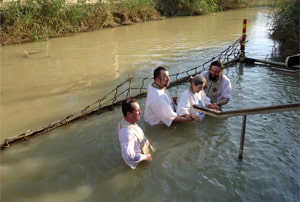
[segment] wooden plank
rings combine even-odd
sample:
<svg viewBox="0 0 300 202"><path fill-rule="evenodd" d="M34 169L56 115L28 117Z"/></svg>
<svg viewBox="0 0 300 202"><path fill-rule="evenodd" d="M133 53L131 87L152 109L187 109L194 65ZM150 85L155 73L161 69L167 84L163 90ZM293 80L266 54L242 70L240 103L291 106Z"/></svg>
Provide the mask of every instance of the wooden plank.
<svg viewBox="0 0 300 202"><path fill-rule="evenodd" d="M257 59L253 59L256 61L254 62L259 62L267 64L269 64L273 65L286 67L286 64L281 62L270 61Z"/></svg>
<svg viewBox="0 0 300 202"><path fill-rule="evenodd" d="M194 109L200 112L202 112L210 116L212 116L218 118L222 118L234 116L238 116L249 115L267 113L271 113L275 112L286 111L299 110L300 108L300 103L294 103L296 104L279 105L263 107L253 108L243 109L239 110L225 111L214 110L212 109L201 107L198 105L193 105Z"/></svg>
<svg viewBox="0 0 300 202"><path fill-rule="evenodd" d="M250 58L246 58L245 61L247 63L254 64L252 63L258 62L266 64L274 65L284 67L291 67L300 68L299 60L300 56L300 53L299 55L291 56L287 57L285 63L281 62L280 62L265 60Z"/></svg>

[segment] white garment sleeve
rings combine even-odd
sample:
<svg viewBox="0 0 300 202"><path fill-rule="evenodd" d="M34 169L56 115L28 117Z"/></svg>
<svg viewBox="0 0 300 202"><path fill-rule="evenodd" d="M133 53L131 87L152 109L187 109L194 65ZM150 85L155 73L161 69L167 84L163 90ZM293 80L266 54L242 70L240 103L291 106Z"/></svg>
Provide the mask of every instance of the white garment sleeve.
<svg viewBox="0 0 300 202"><path fill-rule="evenodd" d="M176 112L173 111L173 109L170 104L171 101L168 99L171 99L166 96L168 96L166 93L165 95L161 95L159 96L159 100L154 101L154 107L153 109L155 113L156 113L160 120L161 121L166 125L169 126L172 124L173 119L177 117L177 116Z"/></svg>
<svg viewBox="0 0 300 202"><path fill-rule="evenodd" d="M151 125L154 125L163 123L168 126L170 126L171 125L173 120L177 117L177 113L175 112L174 111L171 105L172 101L171 99L165 91L156 89L150 85L149 84L147 91L147 95L145 109L144 117L146 122Z"/></svg>
<svg viewBox="0 0 300 202"><path fill-rule="evenodd" d="M224 82L223 83L222 88L223 92L222 93L222 97L221 99L225 98L229 98L230 100L231 96L231 83L229 79L227 78L229 77L224 77L226 78Z"/></svg>
<svg viewBox="0 0 300 202"><path fill-rule="evenodd" d="M211 100L206 94L204 90L202 90L200 91L204 105L206 108L210 103L211 105Z"/></svg>
<svg viewBox="0 0 300 202"><path fill-rule="evenodd" d="M183 116L181 115L189 114L190 112L190 110L192 106L191 107L190 96L186 89L184 92L182 92L178 99L177 104L177 112L178 116Z"/></svg>

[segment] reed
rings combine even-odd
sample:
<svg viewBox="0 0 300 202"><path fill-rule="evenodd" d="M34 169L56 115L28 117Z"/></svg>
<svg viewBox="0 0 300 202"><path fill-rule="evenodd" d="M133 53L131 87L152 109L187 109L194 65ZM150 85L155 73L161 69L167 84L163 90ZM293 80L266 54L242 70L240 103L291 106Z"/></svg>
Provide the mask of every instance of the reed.
<svg viewBox="0 0 300 202"><path fill-rule="evenodd" d="M71 0L23 0L11 1L7 4L0 1L0 43L3 45L9 45L19 43L43 40L50 38L68 35L73 33L91 31L109 27L114 27L120 25L124 25L144 21L161 19L161 16L173 16L196 15L201 15L228 9L259 5L264 5L273 1L267 0L118 0L75 0L75 3L65 2Z"/></svg>
<svg viewBox="0 0 300 202"><path fill-rule="evenodd" d="M218 3L217 5L218 0L156 0L157 5L159 10L162 15L169 16L175 16L194 15L198 15L205 14L219 10L219 8Z"/></svg>
<svg viewBox="0 0 300 202"><path fill-rule="evenodd" d="M2 5L0 9L0 41L2 45L7 45L32 41L43 40L54 37L59 37L74 33L80 32L91 31L107 27L113 27L122 24L126 24L134 22L157 19L161 17L155 9L155 6L152 0L129 0L125 2L117 3L112 0L102 3L102 1L91 3L84 1L79 1L76 3L68 3L64 0L26 0L22 1L13 1Z"/></svg>
<svg viewBox="0 0 300 202"><path fill-rule="evenodd" d="M207 14L209 13L216 12L229 9L237 8L241 8L258 5L265 4L266 1L271 2L268 0L215 0L155 0L158 6L158 10L163 14L161 15L172 16L197 15Z"/></svg>

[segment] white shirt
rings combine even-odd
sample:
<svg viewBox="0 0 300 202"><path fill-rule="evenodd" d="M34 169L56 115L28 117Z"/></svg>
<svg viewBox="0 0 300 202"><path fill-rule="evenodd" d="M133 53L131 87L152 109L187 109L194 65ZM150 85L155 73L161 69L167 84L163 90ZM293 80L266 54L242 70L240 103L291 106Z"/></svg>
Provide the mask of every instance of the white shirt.
<svg viewBox="0 0 300 202"><path fill-rule="evenodd" d="M205 91L207 96L210 98L212 103L215 103L223 99L224 98L231 98L231 83L228 77L227 76L222 74L222 75L218 81L214 82L210 80L209 79L209 72L208 70L200 73L202 74L200 75L204 76L207 82L206 83Z"/></svg>
<svg viewBox="0 0 300 202"><path fill-rule="evenodd" d="M139 162L144 161L147 156L148 155L142 154L141 147L141 146L138 139L144 137L144 134L142 129L136 124L131 124L126 121L124 119L118 124L118 128L119 140L121 148L122 156L126 164L133 169L135 169Z"/></svg>
<svg viewBox="0 0 300 202"><path fill-rule="evenodd" d="M205 114L197 111L193 108L193 105L198 105L202 107L206 107L209 103L210 105L210 100L206 95L206 94L203 89L198 93L193 94L191 90L190 89L186 89L185 91L181 93L182 94L178 97L177 104L177 113L180 117L181 116L185 114L192 114L200 116L202 119L205 117Z"/></svg>
<svg viewBox="0 0 300 202"><path fill-rule="evenodd" d="M167 93L165 89L158 89L154 87L150 84L147 89L147 95L145 107L144 119L148 124L153 125L162 124L162 123L168 126L170 126L171 125L173 120L177 117L177 114L172 107L173 105L172 99L170 97Z"/></svg>

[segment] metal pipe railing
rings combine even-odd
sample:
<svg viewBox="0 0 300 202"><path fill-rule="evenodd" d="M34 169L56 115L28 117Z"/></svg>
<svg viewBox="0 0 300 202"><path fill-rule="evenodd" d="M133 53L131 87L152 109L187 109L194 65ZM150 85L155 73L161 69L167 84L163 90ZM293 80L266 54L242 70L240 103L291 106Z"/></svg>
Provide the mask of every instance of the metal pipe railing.
<svg viewBox="0 0 300 202"><path fill-rule="evenodd" d="M245 137L246 125L247 115L278 112L285 111L290 111L299 110L300 108L300 103L295 103L293 104L279 105L263 107L253 108L243 109L239 110L225 111L220 111L207 108L203 107L201 107L198 105L193 105L194 109L198 111L217 118L222 118L236 116L243 116L242 128L241 133L240 144L239 155L239 159L243 159L243 150Z"/></svg>

